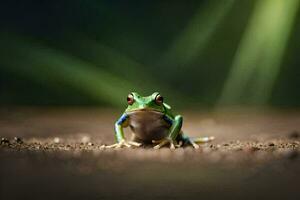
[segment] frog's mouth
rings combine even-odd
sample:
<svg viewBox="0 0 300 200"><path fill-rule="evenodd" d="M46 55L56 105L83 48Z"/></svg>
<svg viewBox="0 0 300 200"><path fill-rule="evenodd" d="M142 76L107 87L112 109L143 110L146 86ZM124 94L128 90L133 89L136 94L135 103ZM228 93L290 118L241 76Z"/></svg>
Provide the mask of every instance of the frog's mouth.
<svg viewBox="0 0 300 200"><path fill-rule="evenodd" d="M140 113L144 112L147 112L160 114L164 113L162 111L150 108L140 108L142 109L137 109L129 111L128 110L128 114L132 114L142 112Z"/></svg>

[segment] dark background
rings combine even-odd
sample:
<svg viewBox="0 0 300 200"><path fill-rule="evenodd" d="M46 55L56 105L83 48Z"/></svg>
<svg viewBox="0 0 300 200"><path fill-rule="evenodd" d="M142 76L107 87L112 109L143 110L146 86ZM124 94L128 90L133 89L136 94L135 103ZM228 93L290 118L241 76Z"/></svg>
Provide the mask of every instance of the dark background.
<svg viewBox="0 0 300 200"><path fill-rule="evenodd" d="M196 0L192 1L161 1L81 0L25 1L7 0L0 3L0 32L0 105L81 105L124 106L127 93L134 90L144 95L149 95L155 91L160 91L166 98L168 102L181 108L212 107L223 105L251 105L283 107L299 107L300 103L299 85L300 63L299 51L300 19L298 10L299 0L279 1L236 1L232 0L222 1ZM231 74L235 61L239 59L243 61L237 62L238 74ZM290 20L290 24L280 21L285 17ZM268 23L260 25L261 19L265 19ZM248 34L250 42L244 42ZM261 10L266 16L259 15L259 10ZM243 51L244 57L238 54ZM230 85L225 89L227 81Z"/></svg>

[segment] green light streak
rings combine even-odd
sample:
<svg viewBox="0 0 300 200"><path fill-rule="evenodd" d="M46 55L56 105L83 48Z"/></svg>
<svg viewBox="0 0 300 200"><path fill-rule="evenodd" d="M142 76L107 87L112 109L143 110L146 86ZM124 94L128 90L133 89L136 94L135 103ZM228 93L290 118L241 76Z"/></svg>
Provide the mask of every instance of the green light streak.
<svg viewBox="0 0 300 200"><path fill-rule="evenodd" d="M1 43L3 44L1 49L2 53L1 62L6 70L32 78L34 80L49 86L56 85L61 85L61 87L73 87L83 93L81 94L87 95L100 102L105 102L112 105L119 106L124 104L124 97L129 92L133 90L141 90L142 86L137 86L128 81L111 74L106 71L87 62L81 60L76 57L66 54L58 50L52 49L39 44L35 41L30 42L14 37L3 37Z"/></svg>
<svg viewBox="0 0 300 200"><path fill-rule="evenodd" d="M246 98L246 103L265 104L270 97L274 83L280 70L280 66L293 24L299 5L299 0L264 0L262 1L258 1L255 8L247 29L246 30L238 48L228 78L225 83L221 96L219 100L219 104L239 104L243 98Z"/></svg>
<svg viewBox="0 0 300 200"><path fill-rule="evenodd" d="M187 65L192 62L195 58L199 56L212 37L216 29L230 10L235 0L216 0L214 1L209 1L207 5L204 8L202 7L198 10L185 29L177 38L171 46L163 57L162 64L167 63L168 65L173 67L175 65L180 66Z"/></svg>

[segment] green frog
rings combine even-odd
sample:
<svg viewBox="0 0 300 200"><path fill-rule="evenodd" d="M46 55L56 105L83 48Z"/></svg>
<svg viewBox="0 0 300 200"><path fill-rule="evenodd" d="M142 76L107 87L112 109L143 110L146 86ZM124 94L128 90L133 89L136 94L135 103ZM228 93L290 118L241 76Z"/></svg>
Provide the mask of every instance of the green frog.
<svg viewBox="0 0 300 200"><path fill-rule="evenodd" d="M158 149L168 144L171 149L188 144L192 145L195 149L199 148L199 143L209 142L215 138L213 137L192 138L183 133L182 129L183 119L181 115L173 115L170 106L164 102L164 98L157 92L155 92L149 96L142 96L135 92L131 92L127 97L127 101L128 107L119 119L115 122L115 135L117 143L112 145L106 146L106 148L139 147L144 144L154 144L154 148ZM129 126L132 132L132 139L127 141L124 136L123 128L127 127Z"/></svg>

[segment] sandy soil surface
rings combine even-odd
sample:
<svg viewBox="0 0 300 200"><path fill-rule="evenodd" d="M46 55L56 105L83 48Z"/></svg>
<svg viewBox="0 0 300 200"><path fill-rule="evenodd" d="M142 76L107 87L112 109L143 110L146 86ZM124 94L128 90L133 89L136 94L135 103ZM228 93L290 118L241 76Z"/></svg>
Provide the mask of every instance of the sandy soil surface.
<svg viewBox="0 0 300 200"><path fill-rule="evenodd" d="M178 199L201 198L218 199L222 198L237 199L300 199L300 112L289 110L226 110L215 112L197 112L183 111L184 121L183 129L190 136L215 136L216 140L210 143L201 145L200 149L196 150L188 146L174 150L166 148L155 150L150 146L140 148L111 150L100 148L104 144L114 144L113 125L120 113L114 110L90 108L1 108L0 113L0 199Z"/></svg>

